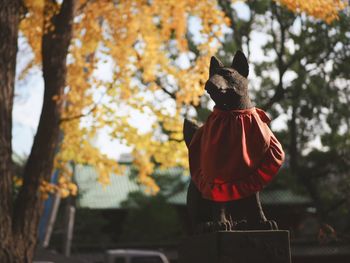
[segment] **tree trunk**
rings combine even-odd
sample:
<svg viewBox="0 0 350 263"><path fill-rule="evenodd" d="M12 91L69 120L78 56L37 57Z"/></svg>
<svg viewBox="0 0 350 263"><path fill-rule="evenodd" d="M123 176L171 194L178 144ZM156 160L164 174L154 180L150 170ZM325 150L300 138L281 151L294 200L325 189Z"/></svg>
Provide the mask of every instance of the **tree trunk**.
<svg viewBox="0 0 350 263"><path fill-rule="evenodd" d="M0 2L0 38L1 42L0 49L0 262L13 262L12 257L13 244L12 233L12 179L13 173L12 158L12 146L11 142L12 138L12 114L14 90L14 86L16 71L16 57L17 49L18 27L22 8L22 4L20 0L5 0Z"/></svg>
<svg viewBox="0 0 350 263"><path fill-rule="evenodd" d="M20 1L6 0L0 4L0 38L2 42L0 49L0 89L0 141L1 145L0 152L0 263L31 262L33 257L37 238L37 230L43 203L39 189L41 181L50 179L53 168L54 156L58 146L59 128L62 106L61 100L53 100L53 96L62 96L66 83L66 59L70 42L72 37L75 0L64 0L56 14L52 15L48 21L55 27L50 30L46 30L43 36L42 44L43 73L45 86L43 107L37 132L30 155L24 169L23 180L23 185L14 204L13 213L12 212L12 164L11 157L12 153L11 142L13 93L14 89L15 69L17 47L18 27L20 15ZM58 4L52 0L45 0L44 14L47 18L52 12L52 6Z"/></svg>
<svg viewBox="0 0 350 263"><path fill-rule="evenodd" d="M298 97L293 95L292 102L292 114L290 122L289 121L290 139L289 151L290 159L290 169L293 176L298 176L298 155L299 151L298 146L297 122L296 124L297 118L297 112L296 114L298 103Z"/></svg>
<svg viewBox="0 0 350 263"><path fill-rule="evenodd" d="M321 221L325 219L325 211L321 197L316 184L313 180L312 173L306 173L305 170L300 169L300 165L301 151L298 140L298 135L297 114L297 109L299 105L301 85L306 81L304 77L301 73L298 78L300 79L294 89L292 96L292 117L289 123L290 137L289 155L290 157L290 170L293 176L295 176L301 184L306 190L310 195L317 210L318 217L322 220Z"/></svg>

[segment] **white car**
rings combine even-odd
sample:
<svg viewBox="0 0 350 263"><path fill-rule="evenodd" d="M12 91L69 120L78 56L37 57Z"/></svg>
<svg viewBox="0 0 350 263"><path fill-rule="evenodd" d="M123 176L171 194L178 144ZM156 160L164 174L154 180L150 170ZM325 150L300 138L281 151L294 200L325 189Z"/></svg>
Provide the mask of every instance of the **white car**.
<svg viewBox="0 0 350 263"><path fill-rule="evenodd" d="M105 253L105 263L170 263L169 261L163 253L156 251L146 250L124 249L115 249L111 250L107 250Z"/></svg>

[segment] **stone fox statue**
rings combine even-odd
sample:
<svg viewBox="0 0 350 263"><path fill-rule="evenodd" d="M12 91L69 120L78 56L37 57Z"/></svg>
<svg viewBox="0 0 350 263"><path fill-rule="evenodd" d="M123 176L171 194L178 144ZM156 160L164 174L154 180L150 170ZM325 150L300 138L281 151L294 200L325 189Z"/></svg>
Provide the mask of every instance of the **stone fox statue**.
<svg viewBox="0 0 350 263"><path fill-rule="evenodd" d="M263 110L253 107L248 95L248 84L247 77L250 70L245 55L241 52L237 51L230 67L226 67L215 57L211 57L209 77L205 85L205 89L216 104L214 109L203 126L199 127L185 119L184 126L184 138L189 151L189 161L191 177L187 198L187 204L190 217L192 221L194 232L241 230L277 229L277 224L273 221L267 220L263 212L259 198L259 191L274 178L283 162L284 158L284 153L280 144L267 125L271 121Z"/></svg>

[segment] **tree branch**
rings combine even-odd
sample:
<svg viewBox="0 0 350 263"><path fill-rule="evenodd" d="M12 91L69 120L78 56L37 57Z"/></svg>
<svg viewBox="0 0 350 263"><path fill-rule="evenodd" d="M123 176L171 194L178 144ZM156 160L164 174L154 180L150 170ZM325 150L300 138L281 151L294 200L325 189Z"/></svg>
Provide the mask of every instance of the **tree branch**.
<svg viewBox="0 0 350 263"><path fill-rule="evenodd" d="M168 95L173 99L176 100L176 94L169 91L162 85L160 78L157 78L155 82L161 89L164 92Z"/></svg>
<svg viewBox="0 0 350 263"><path fill-rule="evenodd" d="M83 13L88 5L96 1L97 0L87 0L83 3L77 8L76 15L79 15Z"/></svg>
<svg viewBox="0 0 350 263"><path fill-rule="evenodd" d="M89 115L95 111L97 109L98 105L96 102L93 107L86 113L79 114L74 116L69 117L61 118L59 122L61 125L64 122L70 121L82 118L83 117L85 117Z"/></svg>
<svg viewBox="0 0 350 263"><path fill-rule="evenodd" d="M27 258L32 258L36 242L38 222L40 217L43 201L39 189L40 184L42 180L50 180L53 168L54 158L59 139L59 122L62 110L62 102L52 100L53 96L61 97L66 86L67 64L67 56L69 47L73 32L73 20L75 12L75 6L76 0L64 0L60 7L60 12L51 16L52 1L46 0L44 7L44 14L54 26L54 30L44 30L44 34L42 38L42 59L44 83L45 85L43 106L37 131L29 157L24 169L23 178L23 185L15 201L13 223L13 231L22 237Z"/></svg>
<svg viewBox="0 0 350 263"><path fill-rule="evenodd" d="M92 107L87 113L83 113L73 116L62 118L61 118L59 122L60 124L64 122L70 121L81 118L88 116L94 112L97 108L98 106L101 102L104 97L111 88L113 88L113 85L114 81L112 81L112 82L107 89L101 96L99 99Z"/></svg>
<svg viewBox="0 0 350 263"><path fill-rule="evenodd" d="M285 55L285 46L284 44L286 35L286 30L287 28L283 21L283 20L278 12L276 5L272 3L271 32L271 33L273 37L273 42L272 44L277 56L277 66L279 74L279 81L274 94L272 98L264 105L261 107L265 110L266 110L272 107L272 105L279 101L283 98L285 93L285 89L283 86L283 77L287 69L286 65L283 59ZM276 17L279 24L280 32L280 40L278 40L273 28L273 14ZM278 41L280 42L279 49L277 43Z"/></svg>

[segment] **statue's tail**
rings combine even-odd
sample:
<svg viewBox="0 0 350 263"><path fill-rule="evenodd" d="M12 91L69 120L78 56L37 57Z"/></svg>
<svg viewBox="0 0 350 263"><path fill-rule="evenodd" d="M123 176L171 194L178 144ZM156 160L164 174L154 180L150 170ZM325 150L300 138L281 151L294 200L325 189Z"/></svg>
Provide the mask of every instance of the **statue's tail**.
<svg viewBox="0 0 350 263"><path fill-rule="evenodd" d="M195 132L199 129L199 126L193 122L187 119L184 120L183 131L183 135L187 148L188 148Z"/></svg>

